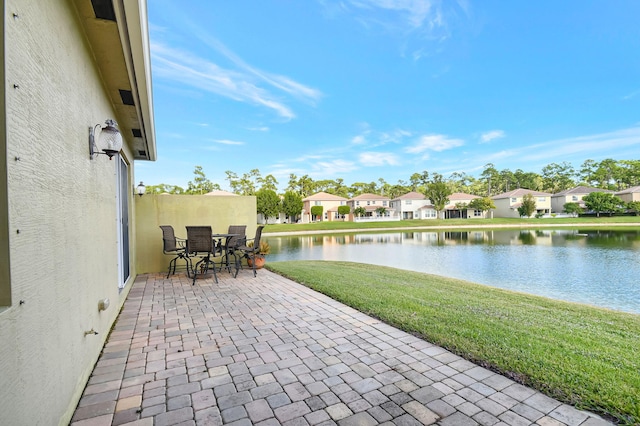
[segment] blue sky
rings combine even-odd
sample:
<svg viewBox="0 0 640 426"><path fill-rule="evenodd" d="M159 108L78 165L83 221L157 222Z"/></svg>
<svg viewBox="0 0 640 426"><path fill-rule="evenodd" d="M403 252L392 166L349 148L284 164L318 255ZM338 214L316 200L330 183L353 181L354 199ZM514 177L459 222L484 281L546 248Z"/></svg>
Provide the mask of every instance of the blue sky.
<svg viewBox="0 0 640 426"><path fill-rule="evenodd" d="M578 169L585 159L640 159L640 0L497 1L343 0L233 0L148 0L155 120L158 156L157 162L136 162L136 178L148 185L163 183L186 187L196 165L202 166L207 177L227 190L226 169L241 175L253 169L275 176L283 190L291 173L319 180L343 178L345 184L376 181L381 178L392 184L425 170L448 176L455 171L478 177L488 162L497 168L538 172L547 164L568 162Z"/></svg>

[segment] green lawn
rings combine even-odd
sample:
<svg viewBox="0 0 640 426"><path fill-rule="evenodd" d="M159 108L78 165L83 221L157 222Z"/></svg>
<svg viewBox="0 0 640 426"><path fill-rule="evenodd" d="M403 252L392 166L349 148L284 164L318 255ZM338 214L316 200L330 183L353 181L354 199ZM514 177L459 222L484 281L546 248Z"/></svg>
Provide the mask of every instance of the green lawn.
<svg viewBox="0 0 640 426"><path fill-rule="evenodd" d="M486 219L458 219L436 220L422 220L418 219L386 222L373 222L327 221L305 224L279 224L267 225L264 229L263 233L294 232L325 231L354 230L372 230L385 228L406 228L410 229L427 228L453 227L470 229L480 227L492 227L509 226L530 228L556 226L573 227L623 225L640 228L640 216L623 216L619 217L565 218L523 219L502 218Z"/></svg>
<svg viewBox="0 0 640 426"><path fill-rule="evenodd" d="M562 401L617 420L624 424L640 424L640 316L523 294L433 275L356 263L327 261L295 261L291 262L267 262L268 269L292 279L407 332L414 333L467 359L489 368Z"/></svg>

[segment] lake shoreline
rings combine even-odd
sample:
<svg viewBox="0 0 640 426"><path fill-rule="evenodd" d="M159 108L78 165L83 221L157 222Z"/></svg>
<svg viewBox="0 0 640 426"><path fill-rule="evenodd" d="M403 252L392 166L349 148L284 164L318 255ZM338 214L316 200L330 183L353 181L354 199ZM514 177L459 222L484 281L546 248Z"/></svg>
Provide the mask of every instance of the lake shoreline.
<svg viewBox="0 0 640 426"><path fill-rule="evenodd" d="M442 230L454 229L459 230L492 229L515 229L560 228L576 228L580 227L593 228L628 227L636 227L639 225L631 222L625 223L608 222L604 223L567 223L551 224L547 223L535 224L530 223L514 224L497 224L493 225L489 224L449 225L435 225L396 227L364 228L333 229L315 230L285 231L269 232L265 229L262 236L267 237L272 236L276 237L281 236L327 234L346 233L356 233L387 232L391 231L400 232Z"/></svg>
<svg viewBox="0 0 640 426"><path fill-rule="evenodd" d="M351 229L334 231L288 233L284 235L269 234L262 237L272 246L271 262L298 260L343 260L393 267L399 269L450 277L503 289L534 294L554 299L583 303L626 312L640 314L640 289L633 284L633 277L640 273L640 266L636 261L640 240L640 231L637 226L628 227L600 225L591 227L592 222L572 227L568 225L538 227L509 224L471 228L462 226L446 227ZM602 249L615 254L603 256Z"/></svg>

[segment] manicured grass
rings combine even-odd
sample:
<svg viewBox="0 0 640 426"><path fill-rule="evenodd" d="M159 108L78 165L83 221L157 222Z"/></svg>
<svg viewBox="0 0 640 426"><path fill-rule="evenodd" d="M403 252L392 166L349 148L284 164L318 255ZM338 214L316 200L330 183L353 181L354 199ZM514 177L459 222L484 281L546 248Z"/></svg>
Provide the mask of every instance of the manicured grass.
<svg viewBox="0 0 640 426"><path fill-rule="evenodd" d="M562 218L520 219L505 218L483 219L470 219L422 220L418 219L386 222L373 222L327 221L304 224L272 224L265 227L263 233L292 232L327 231L352 230L369 230L393 228L411 228L409 229L451 227L471 229L479 227L493 227L508 226L532 228L553 226L576 227L607 226L613 224L640 228L640 216L603 217L598 218L594 217L586 218Z"/></svg>
<svg viewBox="0 0 640 426"><path fill-rule="evenodd" d="M640 424L640 316L518 293L438 276L383 267L347 262L323 261L293 261L289 262L267 262L268 269L301 283L363 312L445 348L469 360L501 373L521 383L535 388L552 397L573 405L615 419L625 424Z"/></svg>

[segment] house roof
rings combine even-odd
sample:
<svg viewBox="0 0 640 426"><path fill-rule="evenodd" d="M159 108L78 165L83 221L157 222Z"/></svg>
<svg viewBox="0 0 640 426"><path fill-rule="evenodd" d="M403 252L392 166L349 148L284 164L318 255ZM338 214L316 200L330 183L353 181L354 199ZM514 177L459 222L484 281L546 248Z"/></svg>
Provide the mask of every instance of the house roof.
<svg viewBox="0 0 640 426"><path fill-rule="evenodd" d="M537 191L523 188L518 188L518 189L500 194L490 197L495 200L515 197L521 197L527 194L530 194L534 196L551 196L552 194L544 192Z"/></svg>
<svg viewBox="0 0 640 426"><path fill-rule="evenodd" d="M634 186L618 192L615 193L618 194L624 194L635 193L639 193L640 191L640 186Z"/></svg>
<svg viewBox="0 0 640 426"><path fill-rule="evenodd" d="M396 200L423 200L427 197L423 194L418 192L412 191L400 196L396 198L394 198L394 202Z"/></svg>
<svg viewBox="0 0 640 426"><path fill-rule="evenodd" d="M587 194L595 192L613 192L605 189L583 186L576 186L576 187L559 192L552 196L563 196L577 194Z"/></svg>
<svg viewBox="0 0 640 426"><path fill-rule="evenodd" d="M157 157L152 92L152 83L150 49L148 30L147 0L91 0L73 0L74 4L87 41L92 52L116 116L107 118L115 118L123 138L131 147L134 160L146 160L155 161Z"/></svg>
<svg viewBox="0 0 640 426"><path fill-rule="evenodd" d="M389 200L389 198L384 196L379 195L377 194L365 193L355 197L348 201L354 200L356 201L369 200Z"/></svg>
<svg viewBox="0 0 640 426"><path fill-rule="evenodd" d="M453 193L447 198L451 201L460 201L476 199L481 197L476 195L464 193Z"/></svg>
<svg viewBox="0 0 640 426"><path fill-rule="evenodd" d="M303 199L303 201L320 201L324 200L325 201L347 201L347 198L324 192L319 192Z"/></svg>

